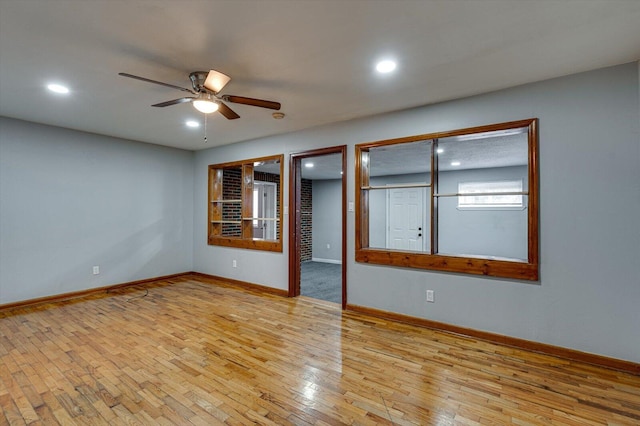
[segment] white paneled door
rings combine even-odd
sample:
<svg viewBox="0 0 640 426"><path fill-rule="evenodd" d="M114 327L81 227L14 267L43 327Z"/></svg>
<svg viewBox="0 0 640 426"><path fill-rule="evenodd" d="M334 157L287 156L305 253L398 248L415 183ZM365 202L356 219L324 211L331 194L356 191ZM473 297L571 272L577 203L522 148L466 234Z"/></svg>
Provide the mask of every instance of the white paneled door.
<svg viewBox="0 0 640 426"><path fill-rule="evenodd" d="M387 190L388 205L387 210L387 248L400 250L421 251L425 251L425 224L424 188L394 188Z"/></svg>

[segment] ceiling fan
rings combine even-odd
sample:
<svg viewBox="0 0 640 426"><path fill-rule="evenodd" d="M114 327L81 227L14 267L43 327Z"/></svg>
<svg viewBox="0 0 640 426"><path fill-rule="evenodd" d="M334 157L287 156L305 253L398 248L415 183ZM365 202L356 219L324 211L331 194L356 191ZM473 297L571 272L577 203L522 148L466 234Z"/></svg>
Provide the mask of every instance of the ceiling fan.
<svg viewBox="0 0 640 426"><path fill-rule="evenodd" d="M210 70L209 72L203 71L196 71L189 74L192 87L191 89L178 86L122 72L118 75L168 87L189 93L196 96L189 96L167 101L152 105L154 107L165 107L188 102L191 102L198 111L208 114L217 111L230 120L239 118L240 116L223 102L235 103L276 110L281 109L281 104L277 102L265 100L225 94L221 96L219 93L226 85L230 81L230 77L216 70Z"/></svg>

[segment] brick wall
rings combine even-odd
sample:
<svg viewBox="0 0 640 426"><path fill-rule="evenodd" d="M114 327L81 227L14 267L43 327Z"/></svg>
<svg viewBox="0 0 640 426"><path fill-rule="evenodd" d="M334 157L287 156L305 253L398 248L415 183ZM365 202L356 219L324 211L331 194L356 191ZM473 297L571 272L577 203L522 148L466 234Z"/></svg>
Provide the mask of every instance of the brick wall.
<svg viewBox="0 0 640 426"><path fill-rule="evenodd" d="M300 252L301 261L307 261L312 259L312 181L307 179L302 179L301 184L301 254Z"/></svg>

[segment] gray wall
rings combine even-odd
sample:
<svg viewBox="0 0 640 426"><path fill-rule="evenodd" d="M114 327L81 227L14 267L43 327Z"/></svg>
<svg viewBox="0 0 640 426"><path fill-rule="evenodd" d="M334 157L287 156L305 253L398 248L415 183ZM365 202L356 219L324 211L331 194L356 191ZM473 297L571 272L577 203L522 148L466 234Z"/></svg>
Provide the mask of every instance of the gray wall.
<svg viewBox="0 0 640 426"><path fill-rule="evenodd" d="M254 283L284 290L288 288L288 266L286 257L288 238L288 215L283 211L283 217L284 253L278 253L207 245L208 165L228 162L279 154L288 152L283 144L274 139L266 139L271 142L262 145L258 143L239 143L201 151L195 152L194 227L194 271ZM288 158L285 158L284 173L284 207L288 206ZM214 144L217 142L210 137L210 142ZM234 259L237 267L232 267Z"/></svg>
<svg viewBox="0 0 640 426"><path fill-rule="evenodd" d="M312 224L313 228L312 255L313 260L341 263L342 257L341 245L342 241L342 180L314 180L312 184L313 192L313 209Z"/></svg>
<svg viewBox="0 0 640 426"><path fill-rule="evenodd" d="M638 63L631 63L458 100L385 115L338 123L298 132L197 152L195 164L195 211L194 270L285 289L287 285L287 240L282 254L214 247L206 245L207 165L263 155L293 152L343 144L348 144L348 201L354 201L354 144L358 143L536 117L540 118L540 218L541 280L534 283L354 263L354 213L348 213L348 303L385 310L632 361L640 363L640 268L640 124ZM425 303L426 289L435 289L436 303ZM285 216L284 234L288 235L288 216ZM233 258L238 259L239 268L231 268ZM288 183L288 166L284 180Z"/></svg>
<svg viewBox="0 0 640 426"><path fill-rule="evenodd" d="M193 152L122 140L0 117L0 304L14 302L193 270ZM93 265L100 265L100 274L93 276Z"/></svg>

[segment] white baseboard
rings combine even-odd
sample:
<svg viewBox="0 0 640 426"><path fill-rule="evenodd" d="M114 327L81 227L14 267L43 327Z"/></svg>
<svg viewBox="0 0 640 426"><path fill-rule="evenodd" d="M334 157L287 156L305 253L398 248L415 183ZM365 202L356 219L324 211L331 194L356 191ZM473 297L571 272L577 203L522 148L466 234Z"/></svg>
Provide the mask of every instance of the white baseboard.
<svg viewBox="0 0 640 426"><path fill-rule="evenodd" d="M336 264L341 264L343 263L339 260L329 259L315 258L314 256L311 260L315 262L327 263Z"/></svg>

